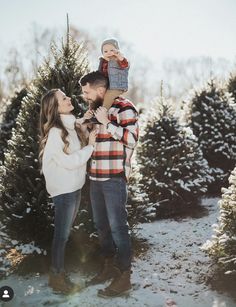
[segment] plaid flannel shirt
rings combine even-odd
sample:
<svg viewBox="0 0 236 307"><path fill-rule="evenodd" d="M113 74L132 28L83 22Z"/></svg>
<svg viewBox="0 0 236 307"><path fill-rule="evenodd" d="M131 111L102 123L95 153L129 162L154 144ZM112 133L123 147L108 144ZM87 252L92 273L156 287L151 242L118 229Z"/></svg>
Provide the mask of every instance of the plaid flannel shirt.
<svg viewBox="0 0 236 307"><path fill-rule="evenodd" d="M89 171L89 176L91 180L95 180L102 181L107 180L113 177L124 176L128 182L131 169L131 158L135 147L137 143L139 130L138 125L138 113L132 102L122 97L117 97L108 112L108 117L111 122L106 126L102 125L98 125L99 131L96 140L95 148L91 158L90 170Z"/></svg>

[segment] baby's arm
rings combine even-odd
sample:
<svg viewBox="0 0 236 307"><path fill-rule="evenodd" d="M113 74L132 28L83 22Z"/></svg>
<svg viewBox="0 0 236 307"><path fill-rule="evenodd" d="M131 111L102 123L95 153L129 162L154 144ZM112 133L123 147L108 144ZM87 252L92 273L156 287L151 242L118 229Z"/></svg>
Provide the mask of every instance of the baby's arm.
<svg viewBox="0 0 236 307"><path fill-rule="evenodd" d="M122 59L124 60L117 60L118 65L119 63L120 68L124 69L129 67L129 64L127 59L125 58Z"/></svg>
<svg viewBox="0 0 236 307"><path fill-rule="evenodd" d="M115 50L114 57L115 55L118 65L119 63L120 68L124 69L129 67L129 65L128 61L124 56L119 50Z"/></svg>

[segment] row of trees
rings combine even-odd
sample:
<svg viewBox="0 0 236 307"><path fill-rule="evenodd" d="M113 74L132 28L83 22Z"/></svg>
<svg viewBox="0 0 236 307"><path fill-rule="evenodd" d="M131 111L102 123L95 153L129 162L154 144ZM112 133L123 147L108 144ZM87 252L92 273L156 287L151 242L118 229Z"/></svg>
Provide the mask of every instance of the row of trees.
<svg viewBox="0 0 236 307"><path fill-rule="evenodd" d="M137 151L136 167L133 181L135 187L131 187L131 193L133 197L133 202L138 202L138 212L146 211L151 217L155 217L155 211L159 216L162 211L169 213L166 209L173 211L180 210L180 206L193 205L203 193L219 195L221 187L227 186L228 178L236 162L236 105L234 99L227 89L218 87L216 81L211 80L203 89L194 92L187 102L183 102L183 113L180 120L176 117L171 109L172 103L161 96L148 111L142 115L141 136ZM228 84L229 89L235 77L232 76ZM145 190L146 196L142 195Z"/></svg>
<svg viewBox="0 0 236 307"><path fill-rule="evenodd" d="M222 188L222 197L219 202L220 214L218 219L218 223L213 225L214 227L214 233L212 236L211 240L209 240L204 244L202 248L211 256L218 265L221 270L226 274L231 274L236 273L236 166L229 177L229 188Z"/></svg>
<svg viewBox="0 0 236 307"><path fill-rule="evenodd" d="M44 178L40 175L40 167L38 161L38 145L40 100L43 94L48 90L52 88L61 88L66 94L70 96L75 107L74 112L77 117L86 109L80 96L81 90L78 84L80 79L88 70L88 63L85 51L83 45L79 45L68 38L66 42L59 51L55 45L52 50L53 58L46 60L39 70L37 77L28 87L27 93L21 101L20 110L14 108L6 115L5 120L1 126L1 135L6 134L6 126L11 113L12 117L18 113L14 128L9 127L8 136L11 132L11 137L8 141L7 146L4 150L4 159L3 163L0 167L0 192L1 214L2 222L10 236L25 242L35 241L38 244L44 245L49 238L52 231L53 215L52 205L45 190Z"/></svg>
<svg viewBox="0 0 236 307"><path fill-rule="evenodd" d="M171 110L172 102L166 101L163 97L155 102L154 106L144 114L140 141L137 151L137 156L133 181L131 188L133 216L137 215L144 220L155 218L161 214L179 211L183 205L193 205L201 194L210 193L217 196L220 191L224 194L219 202L220 212L218 223L214 225L214 233L211 240L206 242L203 248L214 260L226 274L236 273L236 146L236 75L232 75L226 85L219 87L216 82L212 80L202 89L193 93L188 101L183 104L183 115L179 122ZM228 181L230 185L227 189Z"/></svg>
<svg viewBox="0 0 236 307"><path fill-rule="evenodd" d="M226 88L219 87L216 81L211 80L206 87L194 93L187 102L183 102L182 119L177 118L171 109L173 102L167 101L161 91L161 97L154 102L150 108L141 114L141 132L139 144L136 152L134 173L131 179L129 208L132 218L131 222L143 219L155 218L166 213L175 212L181 208L196 204L200 196L208 192L218 193L221 187L227 185L227 179L236 162L236 118L235 92L236 77L232 76ZM60 88L68 95L72 97L72 102L75 107L75 115L79 116L84 112L86 107L80 99L81 90L78 82L82 75L88 71L88 64L86 52L82 44L78 44L68 36L66 41L61 48L53 47L52 51L53 57L46 61L39 70L37 77L31 82L27 88L17 93L10 102L1 124L0 137L1 152L0 181L0 207L2 223L11 238L15 238L24 243L34 241L37 245L46 246L50 239L53 227L53 214L52 205L45 189L44 180L39 171L38 156L38 126L40 98L45 91L54 88ZM86 230L93 231L91 227L89 210L85 208L81 212L82 216L77 222L76 228L83 229L82 225L86 226ZM83 203L89 205L88 186L86 184Z"/></svg>

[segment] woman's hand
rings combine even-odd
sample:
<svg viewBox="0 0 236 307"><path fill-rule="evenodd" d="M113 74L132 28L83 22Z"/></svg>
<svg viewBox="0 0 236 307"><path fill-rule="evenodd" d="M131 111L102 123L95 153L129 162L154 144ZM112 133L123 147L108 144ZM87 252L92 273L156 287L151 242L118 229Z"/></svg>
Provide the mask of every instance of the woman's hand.
<svg viewBox="0 0 236 307"><path fill-rule="evenodd" d="M83 133L86 133L88 126L87 124L83 124L84 120L84 118L79 118L77 119L76 120L76 127L80 129Z"/></svg>
<svg viewBox="0 0 236 307"><path fill-rule="evenodd" d="M89 140L88 144L91 145L93 145L94 146L96 141L97 131L98 130L92 130L89 135Z"/></svg>
<svg viewBox="0 0 236 307"><path fill-rule="evenodd" d="M90 128L91 128L91 124L87 123L84 123L85 120L90 119L94 115L92 110L90 110L86 111L86 112L82 118L80 118L76 119L76 125L81 131L85 133L89 127Z"/></svg>
<svg viewBox="0 0 236 307"><path fill-rule="evenodd" d="M89 109L90 110L87 110L83 117L85 119L89 119L93 117L93 111Z"/></svg>

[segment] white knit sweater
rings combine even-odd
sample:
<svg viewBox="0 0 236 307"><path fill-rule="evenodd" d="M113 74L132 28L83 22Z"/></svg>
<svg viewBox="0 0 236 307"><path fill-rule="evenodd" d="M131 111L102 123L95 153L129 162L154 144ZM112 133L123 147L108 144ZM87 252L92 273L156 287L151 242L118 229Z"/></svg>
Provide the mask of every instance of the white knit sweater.
<svg viewBox="0 0 236 307"><path fill-rule="evenodd" d="M54 127L50 129L43 155L42 164L42 169L46 182L46 188L49 194L53 197L61 194L73 192L82 188L85 182L86 170L86 164L93 151L93 145L88 145L81 149L81 145L74 127L76 118L72 115L60 114L62 121L69 134L67 138L69 142L68 154L63 153L63 149L65 145L61 137L61 129Z"/></svg>

